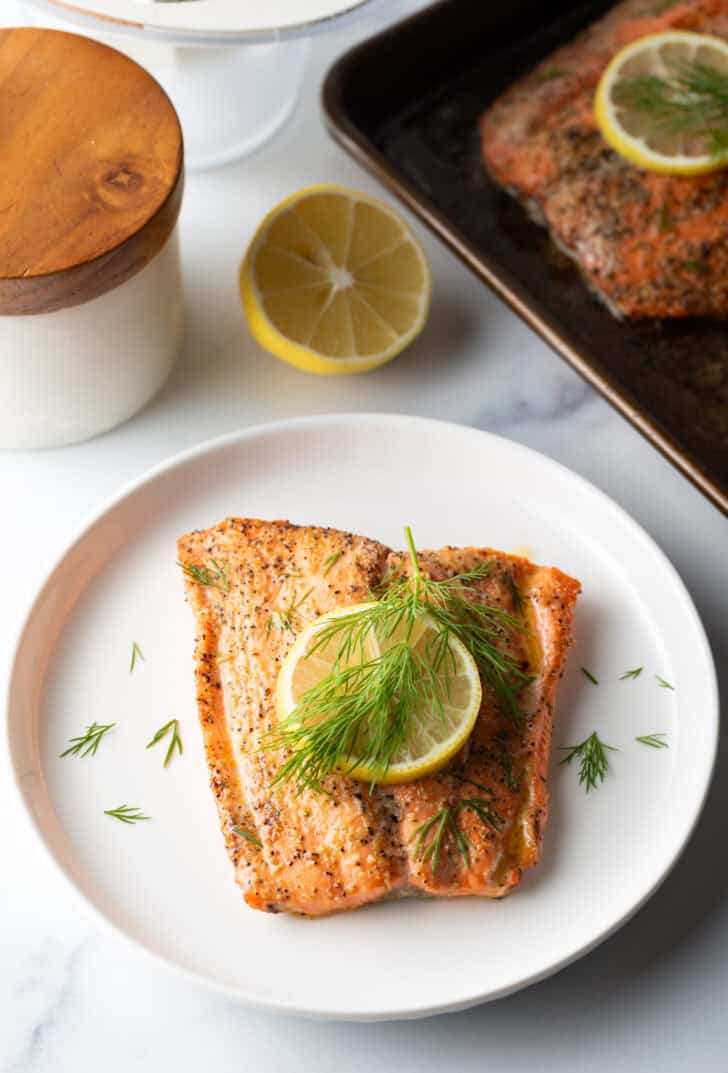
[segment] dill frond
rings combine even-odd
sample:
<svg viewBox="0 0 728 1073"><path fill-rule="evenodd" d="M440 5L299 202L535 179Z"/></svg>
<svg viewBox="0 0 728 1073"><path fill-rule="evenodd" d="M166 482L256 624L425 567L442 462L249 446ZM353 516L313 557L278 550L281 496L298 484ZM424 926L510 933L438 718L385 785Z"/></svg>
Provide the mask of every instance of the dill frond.
<svg viewBox="0 0 728 1073"><path fill-rule="evenodd" d="M570 765L575 758L579 758L579 783L584 785L587 793L592 789L596 789L599 783L603 782L609 767L608 756L608 751L618 751L617 749L602 742L595 730L590 736L577 745L561 748L566 754L559 763Z"/></svg>
<svg viewBox="0 0 728 1073"><path fill-rule="evenodd" d="M146 750L158 744L171 730L171 738L162 767L167 767L171 760L176 748L180 756L183 752L183 748L179 733L179 720L175 718L165 724L156 731L153 737L146 746Z"/></svg>
<svg viewBox="0 0 728 1073"><path fill-rule="evenodd" d="M328 774L336 770L345 773L361 766L372 772L372 784L379 782L410 739L423 710L441 716L449 696L450 680L456 668L451 639L458 638L473 656L483 681L493 689L506 715L519 721L518 695L531 678L505 648L510 633L525 629L523 622L502 609L473 600L472 585L490 571L487 564L439 582L423 576L410 529L404 529L410 554L411 577L398 573L388 576L374 594L372 603L351 614L332 618L318 631L306 659L322 651L333 654L330 673L302 695L294 711L269 734L268 747L283 747L289 753L276 777L277 782L293 780L300 787L319 787ZM410 644L414 629L425 620L436 627L424 648Z"/></svg>
<svg viewBox="0 0 728 1073"><path fill-rule="evenodd" d="M728 155L728 73L708 63L695 59L667 60L668 73L664 76L645 74L623 80L615 89L614 99L618 107L623 107L651 118L657 129L666 133L694 138L704 138L710 154L720 157Z"/></svg>
<svg viewBox="0 0 728 1073"><path fill-rule="evenodd" d="M79 755L83 758L89 755L94 756L105 734L117 725L115 723L103 725L93 722L82 735L69 739L69 747L60 754L60 759L69 755Z"/></svg>

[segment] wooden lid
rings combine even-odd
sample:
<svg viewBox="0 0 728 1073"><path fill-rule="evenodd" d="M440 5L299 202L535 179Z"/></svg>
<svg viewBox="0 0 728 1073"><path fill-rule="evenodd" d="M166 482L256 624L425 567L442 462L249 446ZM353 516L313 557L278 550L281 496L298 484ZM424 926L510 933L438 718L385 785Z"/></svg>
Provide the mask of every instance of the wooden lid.
<svg viewBox="0 0 728 1073"><path fill-rule="evenodd" d="M113 289L142 269L159 252L175 226L181 201L183 182L182 134L175 110L159 84L142 68L118 51L84 37L45 29L21 28L0 30L0 315L42 313L77 305Z"/></svg>

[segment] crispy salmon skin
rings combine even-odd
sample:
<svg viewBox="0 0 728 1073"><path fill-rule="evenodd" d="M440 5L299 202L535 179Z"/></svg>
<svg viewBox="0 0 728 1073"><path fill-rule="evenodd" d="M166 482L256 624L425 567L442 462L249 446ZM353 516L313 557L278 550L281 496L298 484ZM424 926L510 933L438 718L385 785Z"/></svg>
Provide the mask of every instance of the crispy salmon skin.
<svg viewBox="0 0 728 1073"><path fill-rule="evenodd" d="M558 570L537 566L522 558L487 549L453 548L417 553L424 574L440 580L487 563L489 572L471 585L472 598L523 616L527 628L504 637L504 644L532 678L519 697L523 718L517 727L500 709L495 696L486 688L476 726L466 746L440 772L409 784L374 789L340 775L328 776L324 793L273 782L285 756L266 738L276 722L275 689L278 671L300 628L335 607L363 602L385 577L410 566L406 556L374 540L337 530L231 517L213 528L181 537L177 556L183 566L221 572L217 585L203 585L185 570L186 595L196 618L196 683L198 708L210 775L226 846L246 902L255 909L318 916L390 897L416 894L504 896L520 881L522 870L539 860L547 811L547 775L555 694L568 648L579 583ZM432 855L426 861L416 835L421 826L446 807L452 809L468 847L466 855L446 833L436 868ZM489 817L483 820L466 802L487 800Z"/></svg>
<svg viewBox="0 0 728 1073"><path fill-rule="evenodd" d="M534 217L548 228L556 244L576 261L590 288L619 317L648 318L703 316L723 318L728 314L728 169L690 178L644 172L611 149L598 131L593 108L595 89L607 64L622 47L648 34L671 29L705 33L728 39L728 0L624 0L570 43L556 51L499 97L481 119L482 154L491 178L522 201Z"/></svg>

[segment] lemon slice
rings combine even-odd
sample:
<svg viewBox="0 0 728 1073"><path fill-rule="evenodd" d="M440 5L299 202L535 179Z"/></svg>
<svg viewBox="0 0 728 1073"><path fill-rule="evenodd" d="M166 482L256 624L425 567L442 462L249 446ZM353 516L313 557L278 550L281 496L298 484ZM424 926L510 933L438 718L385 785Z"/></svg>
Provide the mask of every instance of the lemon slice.
<svg viewBox="0 0 728 1073"><path fill-rule="evenodd" d="M644 36L619 51L604 71L596 91L595 115L604 138L620 154L646 170L685 176L701 174L719 169L728 163L728 153L715 149L709 128L679 129L681 124L670 122L663 108L646 109L637 105L634 79L641 79L640 96L651 89L644 79L659 79L669 87L669 96L674 100L676 95L691 108L700 103L700 97L683 82L688 66L713 69L721 77L728 80L728 43L713 36L684 31L668 31ZM651 94L654 102L654 81Z"/></svg>
<svg viewBox="0 0 728 1073"><path fill-rule="evenodd" d="M423 710L419 713L414 729L406 746L383 775L350 759L341 765L342 772L355 779L383 784L408 782L432 773L442 767L463 745L471 733L480 709L482 692L478 668L472 656L459 639L450 637L450 658L448 663L449 689L442 711ZM358 604L336 610L309 624L297 638L282 665L277 682L277 711L279 720L287 719L294 711L301 696L329 674L336 654L338 643L335 639L308 655L320 630L334 618L355 614L367 608L372 604ZM416 652L423 656L438 629L437 624L428 616L423 616L412 632L409 643ZM366 639L365 660L376 659L382 651L376 639L369 633ZM386 644L397 644L402 639L395 633Z"/></svg>
<svg viewBox="0 0 728 1073"><path fill-rule="evenodd" d="M381 201L337 186L318 186L296 193L272 210L259 226L243 261L240 278L243 305L253 336L268 352L305 371L322 374L363 372L388 362L410 344L425 325L430 304L431 278L426 256L406 223Z"/></svg>

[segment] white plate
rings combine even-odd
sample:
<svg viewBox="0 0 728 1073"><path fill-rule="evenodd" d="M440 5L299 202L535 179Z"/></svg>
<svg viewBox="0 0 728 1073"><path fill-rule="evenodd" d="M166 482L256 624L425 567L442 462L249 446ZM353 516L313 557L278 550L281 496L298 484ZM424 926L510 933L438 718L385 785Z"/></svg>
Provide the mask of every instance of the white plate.
<svg viewBox="0 0 728 1073"><path fill-rule="evenodd" d="M339 415L289 421L241 432L184 454L128 488L86 527L47 580L28 618L15 655L9 694L9 744L17 785L44 844L89 905L118 931L166 962L250 1004L318 1016L365 1019L407 1017L454 1009L506 994L556 971L609 935L653 892L686 844L707 790L716 748L718 709L714 668L699 617L677 574L649 537L614 502L568 470L521 446L472 429L409 417ZM208 526L231 514L341 526L401 547L401 526L411 523L419 546L480 543L511 550L525 545L535 561L557 564L583 581L575 641L556 709L555 745L578 742L596 727L606 742L619 748L604 786L586 797L574 768L552 768L552 805L543 861L502 903L473 899L393 902L316 921L256 913L245 906L235 885L219 831L196 719L192 671L193 623L175 561L175 538L184 531ZM67 740L93 721L119 723L92 759L57 758ZM154 730L172 717L180 718L185 752L163 771L161 749L144 750ZM154 822L125 827L102 812L121 803L142 806ZM635 743L636 734L667 732L670 748L658 751ZM146 660L128 673L132 641L139 642ZM645 666L638 680L619 681L625 669ZM598 688L579 671L583 665L598 677ZM658 687L656 673L674 685L674 691Z"/></svg>
<svg viewBox="0 0 728 1073"><path fill-rule="evenodd" d="M257 0L25 0L53 15L100 29L117 32L145 32L162 37L186 38L220 43L237 41L274 40L283 37L309 34L328 29L335 19L339 25L342 18L355 12L371 0L265 0L264 4Z"/></svg>

